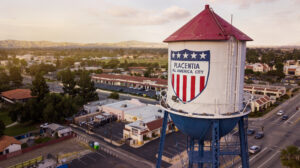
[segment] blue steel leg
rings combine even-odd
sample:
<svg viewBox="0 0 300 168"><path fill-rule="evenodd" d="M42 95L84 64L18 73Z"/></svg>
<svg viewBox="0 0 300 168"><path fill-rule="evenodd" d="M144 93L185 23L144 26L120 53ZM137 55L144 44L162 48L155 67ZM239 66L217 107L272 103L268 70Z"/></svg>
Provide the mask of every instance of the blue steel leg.
<svg viewBox="0 0 300 168"><path fill-rule="evenodd" d="M190 137L190 149L191 155L189 157L189 166L187 167L192 168L193 168L194 158L194 138Z"/></svg>
<svg viewBox="0 0 300 168"><path fill-rule="evenodd" d="M219 135L219 120L215 120L213 121L212 134L212 152L213 158L212 167L214 168L218 168L219 166L219 158L220 152Z"/></svg>
<svg viewBox="0 0 300 168"><path fill-rule="evenodd" d="M204 151L204 141L203 140L199 140L198 143L198 148L199 156L202 160L203 157ZM198 163L198 168L203 168L203 163Z"/></svg>
<svg viewBox="0 0 300 168"><path fill-rule="evenodd" d="M162 155L164 146L165 137L166 133L166 129L168 121L169 112L165 111L164 110L164 115L162 129L160 139L160 141L158 155L156 166L156 168L160 168L161 164Z"/></svg>
<svg viewBox="0 0 300 168"><path fill-rule="evenodd" d="M240 145L241 154L242 166L244 168L249 168L249 161L248 148L247 138L245 132L247 125L245 125L244 121L244 117L241 117L240 121L239 119L239 129Z"/></svg>

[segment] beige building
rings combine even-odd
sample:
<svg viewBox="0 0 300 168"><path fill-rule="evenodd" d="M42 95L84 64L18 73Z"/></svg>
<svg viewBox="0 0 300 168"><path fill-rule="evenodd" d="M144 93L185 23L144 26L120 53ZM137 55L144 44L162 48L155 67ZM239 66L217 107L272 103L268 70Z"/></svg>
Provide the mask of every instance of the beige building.
<svg viewBox="0 0 300 168"><path fill-rule="evenodd" d="M250 92L251 94L255 94L271 96L276 96L276 98L278 98L286 94L286 89L285 87L277 86L261 85L251 85L247 84L249 85L244 85L244 91Z"/></svg>
<svg viewBox="0 0 300 168"><path fill-rule="evenodd" d="M125 127L123 130L123 138L126 140L130 139L129 140L131 145L135 145L139 146L152 139L160 136L161 129L163 120L164 119L159 116L153 116L146 119L141 120L125 125ZM173 127L172 124L173 124L170 120L168 123L167 130L166 128L167 133L171 131Z"/></svg>
<svg viewBox="0 0 300 168"><path fill-rule="evenodd" d="M272 100L271 99L269 96L258 96L258 97L254 99L251 103L251 110L252 112L256 111L260 111L261 109L265 109L271 106L271 104L272 104L276 101Z"/></svg>

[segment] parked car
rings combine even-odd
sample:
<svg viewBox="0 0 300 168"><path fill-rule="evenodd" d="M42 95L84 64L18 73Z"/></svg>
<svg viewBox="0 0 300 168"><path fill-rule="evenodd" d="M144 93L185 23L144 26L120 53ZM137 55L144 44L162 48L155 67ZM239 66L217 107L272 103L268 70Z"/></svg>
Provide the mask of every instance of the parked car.
<svg viewBox="0 0 300 168"><path fill-rule="evenodd" d="M288 119L288 115L283 115L282 118L282 120L287 120Z"/></svg>
<svg viewBox="0 0 300 168"><path fill-rule="evenodd" d="M282 116L284 114L283 110L279 110L277 113L278 116Z"/></svg>
<svg viewBox="0 0 300 168"><path fill-rule="evenodd" d="M254 154L258 153L261 149L261 147L259 146L254 145L250 147L249 152L249 153Z"/></svg>
<svg viewBox="0 0 300 168"><path fill-rule="evenodd" d="M257 132L255 136L255 139L262 139L264 137L264 133L262 132Z"/></svg>
<svg viewBox="0 0 300 168"><path fill-rule="evenodd" d="M247 131L247 135L253 135L255 132L255 130L253 129L248 129Z"/></svg>

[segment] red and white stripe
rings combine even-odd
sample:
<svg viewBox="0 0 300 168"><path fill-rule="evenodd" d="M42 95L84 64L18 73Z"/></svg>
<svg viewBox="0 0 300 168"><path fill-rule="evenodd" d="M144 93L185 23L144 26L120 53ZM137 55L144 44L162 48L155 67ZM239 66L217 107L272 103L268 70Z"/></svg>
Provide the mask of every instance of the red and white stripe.
<svg viewBox="0 0 300 168"><path fill-rule="evenodd" d="M205 76L186 75L176 74L172 74L172 78L171 80L173 88L178 98L179 98L184 102L190 101L191 100L195 98L198 94L202 92L205 86Z"/></svg>

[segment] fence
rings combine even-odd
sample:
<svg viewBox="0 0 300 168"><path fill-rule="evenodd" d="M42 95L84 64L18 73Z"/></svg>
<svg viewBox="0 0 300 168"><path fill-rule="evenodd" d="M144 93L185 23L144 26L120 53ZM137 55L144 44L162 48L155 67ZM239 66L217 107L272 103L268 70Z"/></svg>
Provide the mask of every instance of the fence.
<svg viewBox="0 0 300 168"><path fill-rule="evenodd" d="M50 145L55 144L60 142L74 137L75 136L74 132L73 134L59 138L60 139L55 139L41 144L33 145L35 146L28 147L24 149L22 149L18 151L10 153L5 155L1 155L0 157L0 161L5 160L12 157L20 155L24 153L26 153L39 148Z"/></svg>

